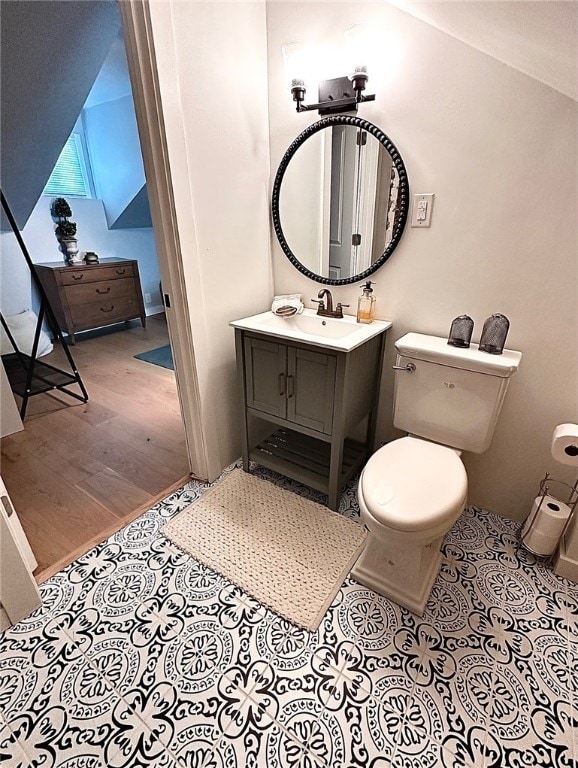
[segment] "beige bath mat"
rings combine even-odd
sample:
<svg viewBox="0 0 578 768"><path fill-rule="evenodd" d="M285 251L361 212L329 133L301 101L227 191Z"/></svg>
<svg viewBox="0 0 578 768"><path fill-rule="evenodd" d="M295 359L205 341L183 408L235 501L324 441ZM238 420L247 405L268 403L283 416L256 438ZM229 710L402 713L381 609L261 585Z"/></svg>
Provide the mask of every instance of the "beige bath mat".
<svg viewBox="0 0 578 768"><path fill-rule="evenodd" d="M311 631L316 629L344 579L361 551L366 534L360 525L322 506L236 468L220 482L191 504L164 527L163 533L181 548L255 597L262 604L299 626Z"/></svg>

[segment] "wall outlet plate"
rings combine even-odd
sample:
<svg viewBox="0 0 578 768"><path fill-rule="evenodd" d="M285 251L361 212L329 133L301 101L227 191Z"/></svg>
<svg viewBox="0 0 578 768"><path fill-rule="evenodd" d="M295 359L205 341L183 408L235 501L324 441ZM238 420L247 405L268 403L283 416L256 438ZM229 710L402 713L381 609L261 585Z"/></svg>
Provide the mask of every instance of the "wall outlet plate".
<svg viewBox="0 0 578 768"><path fill-rule="evenodd" d="M434 196L434 193L415 193L413 196L413 202L411 220L411 227L416 227L421 228L430 227Z"/></svg>
<svg viewBox="0 0 578 768"><path fill-rule="evenodd" d="M144 296L145 302L146 304L150 304L151 302L151 294L149 293L145 293Z"/></svg>

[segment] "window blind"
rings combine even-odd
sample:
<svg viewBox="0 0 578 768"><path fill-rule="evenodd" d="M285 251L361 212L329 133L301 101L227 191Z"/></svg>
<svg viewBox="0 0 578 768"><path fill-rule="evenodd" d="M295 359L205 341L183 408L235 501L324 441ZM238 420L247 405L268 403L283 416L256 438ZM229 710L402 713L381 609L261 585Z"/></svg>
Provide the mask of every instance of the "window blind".
<svg viewBox="0 0 578 768"><path fill-rule="evenodd" d="M67 141L44 190L43 195L65 195L79 197L90 197L89 186L82 155L82 148L79 135L73 132Z"/></svg>

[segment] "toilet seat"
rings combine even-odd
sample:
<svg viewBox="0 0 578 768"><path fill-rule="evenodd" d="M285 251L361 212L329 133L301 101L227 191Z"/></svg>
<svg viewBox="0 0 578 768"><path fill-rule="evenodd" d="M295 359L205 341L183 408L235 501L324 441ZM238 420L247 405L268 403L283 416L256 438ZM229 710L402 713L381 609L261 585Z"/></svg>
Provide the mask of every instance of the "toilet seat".
<svg viewBox="0 0 578 768"><path fill-rule="evenodd" d="M408 436L387 444L373 454L364 468L360 481L363 501L369 513L379 524L401 531L422 531L436 526L460 513L466 501L467 493L467 475L461 459L454 449L414 437Z"/></svg>

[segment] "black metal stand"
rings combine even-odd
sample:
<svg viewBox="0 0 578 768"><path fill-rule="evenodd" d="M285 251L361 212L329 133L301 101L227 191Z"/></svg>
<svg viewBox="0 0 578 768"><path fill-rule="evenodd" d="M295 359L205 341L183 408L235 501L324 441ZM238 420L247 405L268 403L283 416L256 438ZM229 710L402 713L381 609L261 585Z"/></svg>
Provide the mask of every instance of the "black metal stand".
<svg viewBox="0 0 578 768"><path fill-rule="evenodd" d="M88 402L88 395L64 337L49 302L45 291L36 274L34 266L4 195L0 189L1 203L32 275L32 279L40 298L40 305L31 354L27 355L20 351L3 317L0 313L0 321L15 352L1 357L13 392L22 398L20 413L21 419L25 418L29 397L54 390L58 390L82 402ZM64 351L71 369L72 374L37 359L38 346L43 323L46 317L53 331L54 340L58 342ZM81 395L67 388L76 383L81 391Z"/></svg>

